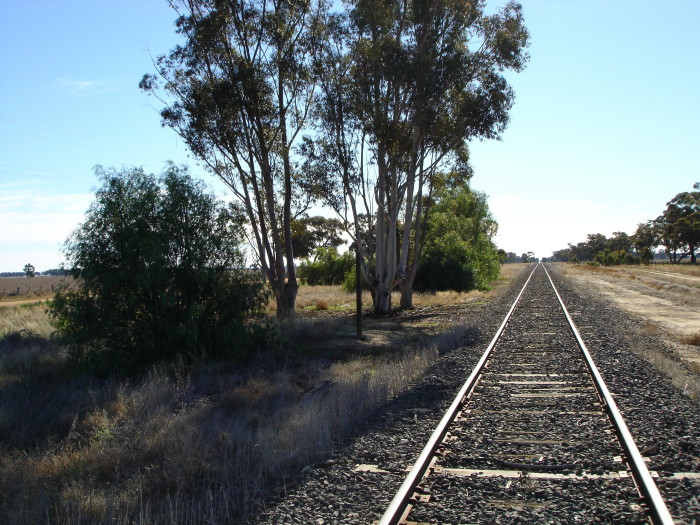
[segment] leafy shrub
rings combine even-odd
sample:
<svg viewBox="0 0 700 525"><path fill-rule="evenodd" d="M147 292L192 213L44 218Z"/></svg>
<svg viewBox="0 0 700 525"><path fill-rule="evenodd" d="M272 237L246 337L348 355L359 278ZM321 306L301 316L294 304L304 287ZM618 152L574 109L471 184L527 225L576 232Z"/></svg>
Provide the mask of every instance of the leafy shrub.
<svg viewBox="0 0 700 525"><path fill-rule="evenodd" d="M355 256L350 252L346 252L342 255L338 254L337 248L332 247L321 247L317 249L314 260L304 259L297 269L297 275L306 285L335 285L343 283L349 271L354 271L355 263Z"/></svg>
<svg viewBox="0 0 700 525"><path fill-rule="evenodd" d="M426 232L426 243L422 253L413 288L417 291L439 291L444 290L467 291L478 288L483 290L499 273L499 260L498 251L491 240L498 226L490 214L484 193L473 192L466 184L446 190L432 209Z"/></svg>
<svg viewBox="0 0 700 525"><path fill-rule="evenodd" d="M186 169L170 164L160 179L135 168L118 172L97 167L96 172L103 184L87 213L85 222L66 240L66 253L80 286L75 290L64 289L57 293L51 307L52 316L56 318L59 331L75 359L89 363L100 373L114 369L131 374L155 362L180 355L191 359L206 356L245 358L266 340L268 331L253 320L262 316L268 294L259 279L243 270L243 258L239 248L242 237L242 226L214 196L206 192L203 184L192 180Z"/></svg>
<svg viewBox="0 0 700 525"><path fill-rule="evenodd" d="M355 264L353 261L353 266L345 275L345 277L342 283L342 290L349 293L352 293L356 292L356 271ZM369 291L370 289L368 284L364 278L361 278L362 286L362 290Z"/></svg>
<svg viewBox="0 0 700 525"><path fill-rule="evenodd" d="M623 250L615 250L613 251L606 249L600 252L594 257L593 262L606 266L612 266L626 264L624 265L640 264L641 259Z"/></svg>

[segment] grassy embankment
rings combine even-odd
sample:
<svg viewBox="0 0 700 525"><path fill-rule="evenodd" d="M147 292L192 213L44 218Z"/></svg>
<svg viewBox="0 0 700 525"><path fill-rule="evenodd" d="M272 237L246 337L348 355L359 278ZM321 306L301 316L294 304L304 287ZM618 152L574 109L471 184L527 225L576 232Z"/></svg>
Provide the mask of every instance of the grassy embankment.
<svg viewBox="0 0 700 525"><path fill-rule="evenodd" d="M66 350L59 344L43 304L0 308L0 494L0 521L10 523L151 523L230 522L256 508L266 494L305 467L324 459L357 429L368 414L398 394L425 370L440 352L464 342L474 328L467 326L440 326L430 337L400 326L400 320L392 319L389 331L384 321L368 319L365 327L370 338L360 346L352 345L353 318L340 312L354 309L352 294L344 294L336 287L301 288L298 307L314 310L313 319L300 319L284 343L288 361L269 364L263 355L259 363L243 367L222 363L189 367L173 364L153 368L144 378L129 381L97 380L73 371ZM416 295L416 305L452 304L488 300L489 293L475 292L468 294ZM511 265L498 284L501 288L522 266Z"/></svg>

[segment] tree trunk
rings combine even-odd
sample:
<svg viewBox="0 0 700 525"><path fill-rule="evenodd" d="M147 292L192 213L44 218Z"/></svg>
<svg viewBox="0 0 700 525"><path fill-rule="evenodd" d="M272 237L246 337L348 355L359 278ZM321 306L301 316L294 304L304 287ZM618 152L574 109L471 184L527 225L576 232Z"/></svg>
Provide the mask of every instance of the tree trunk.
<svg viewBox="0 0 700 525"><path fill-rule="evenodd" d="M379 282L374 293L374 307L375 313L380 314L388 314L391 310L391 288L384 282Z"/></svg>
<svg viewBox="0 0 700 525"><path fill-rule="evenodd" d="M377 226L375 270L376 286L374 293L374 311L378 314L388 314L391 309L391 294L394 274L392 265L396 265L394 247L396 231L392 224L387 201L387 191L390 186L388 179L388 168L385 161L385 153L383 145L379 143L377 149L377 161L378 177L376 198L377 206Z"/></svg>
<svg viewBox="0 0 700 525"><path fill-rule="evenodd" d="M423 233L424 223L424 215L430 208L423 209L423 195L424 173L421 165L419 176L418 190L417 195L415 217L413 251L412 258L408 267L406 268L405 273L399 283L399 288L401 293L400 306L404 310L412 307L413 285L417 272L424 239Z"/></svg>
<svg viewBox="0 0 700 525"><path fill-rule="evenodd" d="M285 284L280 288L275 289L275 294L278 319L293 319L295 312L295 304L299 286L296 281L293 282L289 282Z"/></svg>
<svg viewBox="0 0 700 525"><path fill-rule="evenodd" d="M402 279L399 284L400 294L401 292L400 303L400 308L407 309L412 307L413 285L413 279Z"/></svg>

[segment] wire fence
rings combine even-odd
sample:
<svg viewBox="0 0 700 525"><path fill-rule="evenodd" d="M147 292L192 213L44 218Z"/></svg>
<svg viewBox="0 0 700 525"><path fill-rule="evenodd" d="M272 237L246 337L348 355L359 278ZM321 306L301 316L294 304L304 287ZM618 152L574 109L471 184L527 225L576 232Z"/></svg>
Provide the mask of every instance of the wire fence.
<svg viewBox="0 0 700 525"><path fill-rule="evenodd" d="M18 297L51 295L60 289L66 287L73 288L77 285L72 277L58 276L39 276L35 277L0 277L0 297L7 298Z"/></svg>

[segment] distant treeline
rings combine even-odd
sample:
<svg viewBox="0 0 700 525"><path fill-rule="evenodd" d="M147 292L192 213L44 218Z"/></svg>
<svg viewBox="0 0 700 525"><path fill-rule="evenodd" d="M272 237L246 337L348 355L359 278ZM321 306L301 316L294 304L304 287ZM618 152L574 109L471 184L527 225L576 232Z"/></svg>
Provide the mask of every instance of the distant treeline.
<svg viewBox="0 0 700 525"><path fill-rule="evenodd" d="M65 276L69 274L69 271L65 269L52 269L42 272L36 272L35 275L38 276L42 275L45 276ZM27 274L24 272L0 272L0 277L22 277Z"/></svg>
<svg viewBox="0 0 700 525"><path fill-rule="evenodd" d="M697 264L696 252L700 246L700 183L696 183L693 188L697 191L680 193L667 203L667 208L655 219L639 224L635 233L631 236L623 232L614 232L610 239L601 234L589 234L586 241L575 245L570 243L567 248L553 252L551 261L578 262L590 261L607 266L623 264L648 264L653 260L664 259L673 264L679 263L687 256L691 264ZM663 251L656 250L658 246L663 246Z"/></svg>

